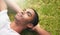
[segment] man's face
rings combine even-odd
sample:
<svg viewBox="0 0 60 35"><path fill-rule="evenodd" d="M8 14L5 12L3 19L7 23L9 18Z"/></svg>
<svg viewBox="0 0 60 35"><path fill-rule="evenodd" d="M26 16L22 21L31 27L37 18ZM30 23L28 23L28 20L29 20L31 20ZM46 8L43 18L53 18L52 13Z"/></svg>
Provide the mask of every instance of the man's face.
<svg viewBox="0 0 60 35"><path fill-rule="evenodd" d="M18 12L15 17L16 20L20 22L25 22L33 20L33 19L35 15L34 11L31 9L27 9L23 12Z"/></svg>

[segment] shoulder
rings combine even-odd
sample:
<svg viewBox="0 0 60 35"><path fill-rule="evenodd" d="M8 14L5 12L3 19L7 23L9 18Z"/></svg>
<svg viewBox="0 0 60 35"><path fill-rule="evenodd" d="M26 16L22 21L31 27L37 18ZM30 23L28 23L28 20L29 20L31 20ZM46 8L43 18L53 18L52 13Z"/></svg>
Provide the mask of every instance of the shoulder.
<svg viewBox="0 0 60 35"><path fill-rule="evenodd" d="M0 15L4 13L7 13L8 12L7 8L6 10L2 10L0 11Z"/></svg>
<svg viewBox="0 0 60 35"><path fill-rule="evenodd" d="M19 34L15 32L8 28L4 28L0 30L0 35L19 35Z"/></svg>

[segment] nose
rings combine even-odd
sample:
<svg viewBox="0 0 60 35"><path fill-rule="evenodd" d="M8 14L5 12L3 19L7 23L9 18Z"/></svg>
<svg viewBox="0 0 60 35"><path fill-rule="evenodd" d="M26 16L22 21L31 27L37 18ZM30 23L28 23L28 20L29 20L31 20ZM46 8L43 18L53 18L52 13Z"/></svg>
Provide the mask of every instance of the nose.
<svg viewBox="0 0 60 35"><path fill-rule="evenodd" d="M18 16L22 17L24 14L24 12L18 12Z"/></svg>

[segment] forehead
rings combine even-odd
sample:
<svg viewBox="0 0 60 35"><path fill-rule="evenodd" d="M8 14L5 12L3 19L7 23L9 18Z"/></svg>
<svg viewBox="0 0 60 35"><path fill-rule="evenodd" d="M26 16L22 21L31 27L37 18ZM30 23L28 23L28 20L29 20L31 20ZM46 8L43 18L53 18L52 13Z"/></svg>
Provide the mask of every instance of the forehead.
<svg viewBox="0 0 60 35"><path fill-rule="evenodd" d="M35 14L33 9L26 9L26 12L30 12L33 16Z"/></svg>
<svg viewBox="0 0 60 35"><path fill-rule="evenodd" d="M33 9L26 9L26 11L33 11Z"/></svg>

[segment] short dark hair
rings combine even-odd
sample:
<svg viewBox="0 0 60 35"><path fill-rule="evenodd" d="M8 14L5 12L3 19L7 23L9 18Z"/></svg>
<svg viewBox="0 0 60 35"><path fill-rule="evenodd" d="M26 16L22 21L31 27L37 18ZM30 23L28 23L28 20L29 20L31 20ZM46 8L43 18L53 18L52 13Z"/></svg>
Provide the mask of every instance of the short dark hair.
<svg viewBox="0 0 60 35"><path fill-rule="evenodd" d="M39 17L37 12L35 11L37 10L31 9L33 10L35 14L34 18L31 22L35 27L37 25L39 21Z"/></svg>

